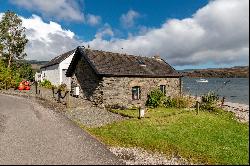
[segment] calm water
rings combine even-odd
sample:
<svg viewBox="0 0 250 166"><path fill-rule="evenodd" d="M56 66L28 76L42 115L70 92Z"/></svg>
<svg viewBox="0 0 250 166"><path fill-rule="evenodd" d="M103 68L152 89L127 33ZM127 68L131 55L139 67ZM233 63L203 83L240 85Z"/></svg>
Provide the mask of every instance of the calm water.
<svg viewBox="0 0 250 166"><path fill-rule="evenodd" d="M204 78L209 81L206 83L197 82L195 81L200 79L198 78L188 78L184 77L183 79L182 77L183 89L184 94L197 95L199 96L206 93L210 91L214 91L219 95L221 99L224 95L226 99L225 101L228 101L237 103L248 104L249 106L249 78ZM225 84L228 80L229 82Z"/></svg>

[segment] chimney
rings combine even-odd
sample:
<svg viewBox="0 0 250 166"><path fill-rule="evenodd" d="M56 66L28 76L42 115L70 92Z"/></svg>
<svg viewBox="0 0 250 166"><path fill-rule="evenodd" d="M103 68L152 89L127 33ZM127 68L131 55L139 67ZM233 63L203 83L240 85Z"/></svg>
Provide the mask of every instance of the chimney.
<svg viewBox="0 0 250 166"><path fill-rule="evenodd" d="M161 57L159 57L161 56L157 54L153 56L153 58L159 61L162 61Z"/></svg>

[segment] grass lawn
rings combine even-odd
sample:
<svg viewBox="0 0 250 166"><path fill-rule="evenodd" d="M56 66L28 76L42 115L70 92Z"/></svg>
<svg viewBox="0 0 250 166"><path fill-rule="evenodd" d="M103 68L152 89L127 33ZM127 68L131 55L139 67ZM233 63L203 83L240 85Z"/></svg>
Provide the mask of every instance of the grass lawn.
<svg viewBox="0 0 250 166"><path fill-rule="evenodd" d="M146 113L146 117L142 119L133 118L97 128L88 128L88 131L105 143L112 146L135 147L135 146L150 150L162 152L169 156L172 154L179 155L194 163L213 164L249 164L249 156L248 158L249 150L249 129L248 124L243 124L236 121L231 113L225 112L223 111L215 113L205 112L201 111L197 116L195 111L191 111L174 109L158 108L159 109L150 110ZM137 117L137 110L122 110L132 117ZM120 113L117 109L115 112Z"/></svg>

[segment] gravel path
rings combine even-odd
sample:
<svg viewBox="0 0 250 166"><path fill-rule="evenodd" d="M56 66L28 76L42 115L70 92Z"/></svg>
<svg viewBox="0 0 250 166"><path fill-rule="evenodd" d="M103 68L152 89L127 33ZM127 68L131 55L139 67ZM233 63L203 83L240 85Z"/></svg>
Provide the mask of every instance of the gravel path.
<svg viewBox="0 0 250 166"><path fill-rule="evenodd" d="M81 165L92 164L113 165L124 164L102 144L81 129L65 117L49 109L45 108L33 101L26 99L14 96L0 95L0 124L1 128L0 135L0 165L7 165L11 164L20 165L38 165L50 164L63 165Z"/></svg>
<svg viewBox="0 0 250 166"><path fill-rule="evenodd" d="M147 151L141 148L127 148L115 147L111 147L110 150L118 157L122 159L122 161L126 163L126 165L191 165L193 164L186 161L186 160L180 157L174 156L170 158L166 158L163 154L152 152Z"/></svg>
<svg viewBox="0 0 250 166"><path fill-rule="evenodd" d="M73 121L76 121L88 127L98 127L109 124L114 122L123 120L128 119L120 115L112 113L102 108L95 107L91 105L92 104L86 101L86 103L81 107L70 109L68 109L65 113L66 116Z"/></svg>

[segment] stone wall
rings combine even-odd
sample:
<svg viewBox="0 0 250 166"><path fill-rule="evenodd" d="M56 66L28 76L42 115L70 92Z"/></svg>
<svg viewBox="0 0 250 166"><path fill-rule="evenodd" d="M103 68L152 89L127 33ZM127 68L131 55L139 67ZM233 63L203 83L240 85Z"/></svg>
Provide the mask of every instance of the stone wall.
<svg viewBox="0 0 250 166"><path fill-rule="evenodd" d="M161 84L162 85L166 85L166 96L176 96L181 93L180 82L180 78L152 78L130 77L101 77L97 76L92 68L84 60L80 60L76 67L75 75L72 78L72 86L80 86L80 98L89 100L93 102L93 104L100 106L113 105L117 104L123 106L129 107L135 105L142 104L142 105L146 103L148 93L155 88L159 88ZM132 100L132 87L140 85L141 95L140 100Z"/></svg>
<svg viewBox="0 0 250 166"><path fill-rule="evenodd" d="M72 87L78 86L79 88L80 86L80 98L89 100L93 102L94 104L99 105L100 101L102 101L101 95L99 94L102 94L100 88L101 90L101 86L102 78L98 77L90 66L84 60L80 60L76 67L76 70L74 75L72 78Z"/></svg>
<svg viewBox="0 0 250 166"><path fill-rule="evenodd" d="M129 107L135 105L140 104L144 105L147 99L147 94L148 96L149 92L155 88L160 88L160 85L165 85L166 87L166 96L176 96L180 95L180 79L178 78L150 78L130 77L105 77L102 82L103 86L102 90L103 92L103 104L105 105L109 105L118 104L122 106L127 106ZM135 86L139 86L141 91L141 96L140 100L132 100L132 87L134 87Z"/></svg>

